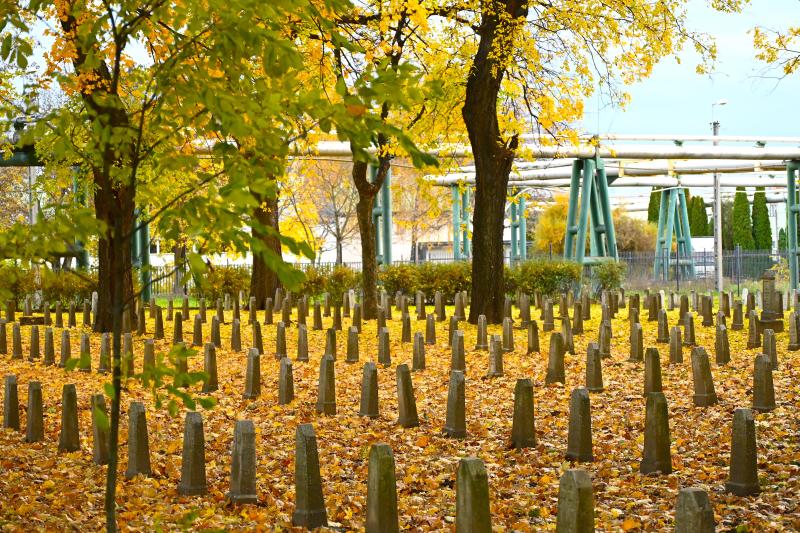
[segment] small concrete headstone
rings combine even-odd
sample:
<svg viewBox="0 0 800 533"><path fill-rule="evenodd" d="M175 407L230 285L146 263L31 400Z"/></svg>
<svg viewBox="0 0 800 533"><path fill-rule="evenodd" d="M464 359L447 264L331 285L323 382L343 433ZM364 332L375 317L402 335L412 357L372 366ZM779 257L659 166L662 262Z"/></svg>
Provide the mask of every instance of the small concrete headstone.
<svg viewBox="0 0 800 533"><path fill-rule="evenodd" d="M455 330L453 336L453 340L451 346L451 362L450 369L464 371L466 370L465 354L465 347L464 345L465 339L463 330Z"/></svg>
<svg viewBox="0 0 800 533"><path fill-rule="evenodd" d="M53 329L49 327L45 329L44 342L44 357L43 364L46 366L50 366L55 364L54 336Z"/></svg>
<svg viewBox="0 0 800 533"><path fill-rule="evenodd" d="M210 393L218 390L217 362L216 359L216 346L212 343L206 343L204 347L204 373L206 374L206 378L204 381L202 391L204 393Z"/></svg>
<svg viewBox="0 0 800 533"><path fill-rule="evenodd" d="M378 338L378 362L385 367L391 366L391 348L388 327L383 326L379 331Z"/></svg>
<svg viewBox="0 0 800 533"><path fill-rule="evenodd" d="M4 381L4 392L3 401L4 409L3 428L20 431L18 390L17 379L15 375L6 375Z"/></svg>
<svg viewBox="0 0 800 533"><path fill-rule="evenodd" d="M332 355L328 354L323 356L320 366L318 389L318 397L316 405L316 412L321 414L332 415L336 415L336 397L334 359Z"/></svg>
<svg viewBox="0 0 800 533"><path fill-rule="evenodd" d="M379 443L371 446L368 465L367 498L367 513L365 528L366 533L388 533L399 532L399 526L395 466L394 459L390 445Z"/></svg>
<svg viewBox="0 0 800 533"><path fill-rule="evenodd" d="M193 331L192 344L193 347L198 347L203 345L203 338L202 323L203 323L201 315L195 315Z"/></svg>
<svg viewBox="0 0 800 533"><path fill-rule="evenodd" d="M715 359L717 364L720 365L726 364L731 361L729 342L727 329L725 325L718 322L716 327L715 344Z"/></svg>
<svg viewBox="0 0 800 533"><path fill-rule="evenodd" d="M33 362L41 357L40 349L40 337L38 325L32 325L30 329L29 361Z"/></svg>
<svg viewBox="0 0 800 533"><path fill-rule="evenodd" d="M207 494L205 446L202 414L195 412L187 412L185 420L181 469L181 479L178 486L178 493L187 496L203 495Z"/></svg>
<svg viewBox="0 0 800 533"><path fill-rule="evenodd" d="M247 358L247 362L245 384L245 389L243 397L246 399L254 399L259 397L261 393L261 372L260 355L256 348L250 348Z"/></svg>
<svg viewBox="0 0 800 533"><path fill-rule="evenodd" d="M492 529L491 522L488 477L483 461L475 457L468 457L460 460L458 467L456 479L456 513L455 524L457 532L491 533Z"/></svg>
<svg viewBox="0 0 800 533"><path fill-rule="evenodd" d="M264 353L263 342L263 338L261 330L261 325L257 321L251 324L252 334L252 343L251 347L255 347L260 354Z"/></svg>
<svg viewBox="0 0 800 533"><path fill-rule="evenodd" d="M145 339L143 346L143 371L147 372L154 370L156 365L155 356L155 344L153 339ZM104 371L108 370L107 366ZM102 360L102 354L101 357Z"/></svg>
<svg viewBox="0 0 800 533"><path fill-rule="evenodd" d="M485 315L481 314L478 318L477 327L477 339L476 341L475 350L485 350L489 349L488 342L487 323Z"/></svg>
<svg viewBox="0 0 800 533"><path fill-rule="evenodd" d="M378 374L376 365L372 362L368 362L363 365L361 389L361 397L359 415L364 417L375 418L379 417L378 382Z"/></svg>
<svg viewBox="0 0 800 533"><path fill-rule="evenodd" d="M660 354L657 348L649 347L645 353L645 368L644 391L643 396L647 397L650 392L662 392L662 381L660 359Z"/></svg>
<svg viewBox="0 0 800 533"><path fill-rule="evenodd" d="M459 370L451 370L450 375L447 403L446 420L444 428L444 432L448 437L455 438L462 438L466 437L466 416L465 393L465 379L464 372Z"/></svg>
<svg viewBox="0 0 800 533"><path fill-rule="evenodd" d="M231 350L235 352L239 352L242 350L241 335L240 320L235 318L232 323L231 332Z"/></svg>
<svg viewBox="0 0 800 533"><path fill-rule="evenodd" d="M675 533L715 533L715 527L714 510L709 500L707 492L701 488L693 487L687 487L680 490L678 496L675 514Z"/></svg>
<svg viewBox="0 0 800 533"><path fill-rule="evenodd" d="M21 328L19 323L15 322L12 326L12 359L22 359L23 355L22 351ZM62 331L69 333L66 329Z"/></svg>
<svg viewBox="0 0 800 533"><path fill-rule="evenodd" d="M565 377L564 354L565 354L563 336L557 332L551 333L547 371L545 383L548 384L559 382L560 383L565 383Z"/></svg>
<svg viewBox="0 0 800 533"><path fill-rule="evenodd" d="M704 407L716 404L718 400L716 395L708 357L707 353L703 347L694 347L691 352L693 385L694 389L693 402L696 407Z"/></svg>
<svg viewBox="0 0 800 533"><path fill-rule="evenodd" d="M555 329L553 306L551 301L548 299L544 301L543 317L542 315L543 324L542 328L543 332L549 332Z"/></svg>
<svg viewBox="0 0 800 533"><path fill-rule="evenodd" d="M587 348L586 371L586 387L589 392L600 392L604 390L604 385L602 371L602 359L600 356L599 347L597 343L592 342L588 344Z"/></svg>
<svg viewBox="0 0 800 533"><path fill-rule="evenodd" d="M109 420L105 402L105 396L101 393L91 395L91 402L93 445L93 461L95 464L102 465L108 464L109 458L110 431L108 425ZM101 422L104 418L105 423Z"/></svg>
<svg viewBox="0 0 800 533"><path fill-rule="evenodd" d="M497 335L492 335L490 344L489 365L488 377L503 377L503 352L501 344L501 338Z"/></svg>
<svg viewBox="0 0 800 533"><path fill-rule="evenodd" d="M576 335L580 335L584 333L584 325L582 308L582 304L580 301L576 301L574 305L573 318L572 329L572 333Z"/></svg>
<svg viewBox="0 0 800 533"><path fill-rule="evenodd" d="M419 426L419 422L410 370L406 364L397 365L396 372L396 378L398 402L398 423L401 427L408 428Z"/></svg>
<svg viewBox="0 0 800 533"><path fill-rule="evenodd" d="M599 343L600 353L602 358L607 358L611 357L611 343L612 333L610 321L605 321L600 324L599 333Z"/></svg>
<svg viewBox="0 0 800 533"><path fill-rule="evenodd" d="M517 379L514 392L514 406L512 428L512 447L517 448L536 447L533 381L525 377L524 379Z"/></svg>
<svg viewBox="0 0 800 533"><path fill-rule="evenodd" d="M78 420L77 393L75 384L64 384L62 394L62 402L61 427L58 448L59 452L73 452L80 449L80 444Z"/></svg>
<svg viewBox="0 0 800 533"><path fill-rule="evenodd" d="M734 412L733 425L731 441L731 451L729 473L729 478L725 485L725 491L740 496L748 496L760 493L760 488L758 476L757 443L755 429L755 423L752 410L738 407Z"/></svg>
<svg viewBox="0 0 800 533"><path fill-rule="evenodd" d="M768 328L763 331L763 348L762 352L770 363L773 370L777 370L779 365L777 351L777 346L775 334L773 330Z"/></svg>
<svg viewBox="0 0 800 533"><path fill-rule="evenodd" d="M685 314L684 322L683 343L684 346L696 346L695 336L694 315L691 311Z"/></svg>
<svg viewBox="0 0 800 533"><path fill-rule="evenodd" d="M643 329L641 324L636 323L631 326L630 335L630 353L628 361L633 362L641 362L643 359Z"/></svg>
<svg viewBox="0 0 800 533"><path fill-rule="evenodd" d="M556 524L556 532L561 533L591 533L595 531L594 524L594 505L592 485L590 475L583 469L569 469L562 474L559 484L558 509Z"/></svg>
<svg viewBox="0 0 800 533"><path fill-rule="evenodd" d="M78 363L78 369L82 372L92 372L92 351L91 344L89 344L89 334L84 332L81 336L81 343L80 360Z"/></svg>
<svg viewBox="0 0 800 533"><path fill-rule="evenodd" d="M579 462L593 462L591 415L589 392L586 388L577 388L572 390L570 401L570 409L568 431L568 441L566 459Z"/></svg>
<svg viewBox="0 0 800 533"><path fill-rule="evenodd" d="M287 357L280 360L279 375L279 396L278 403L281 405L285 405L291 403L294 398L293 366L291 360Z"/></svg>
<svg viewBox="0 0 800 533"><path fill-rule="evenodd" d="M210 335L211 339L211 343L216 347L221 348L222 346L221 341L220 322L217 316L213 316L211 323L211 331Z"/></svg>
<svg viewBox="0 0 800 533"><path fill-rule="evenodd" d="M561 332L565 342L565 349L570 355L575 355L575 350L574 339L570 319L562 319L562 323Z"/></svg>
<svg viewBox="0 0 800 533"><path fill-rule="evenodd" d="M647 395L645 422L643 458L640 464L640 473L647 474L658 472L667 475L672 472L668 410L666 399L662 392L652 392Z"/></svg>
<svg viewBox="0 0 800 533"><path fill-rule="evenodd" d="M426 319L426 328L425 343L428 345L436 345L436 338L435 321L433 315L428 315Z"/></svg>
<svg viewBox="0 0 800 533"><path fill-rule="evenodd" d="M6 323L5 319L0 320L0 355L7 355L7 334Z"/></svg>
<svg viewBox="0 0 800 533"><path fill-rule="evenodd" d="M527 352L528 354L540 352L540 347L538 329L538 325L535 320L531 320L528 324L528 333Z"/></svg>
<svg viewBox="0 0 800 533"><path fill-rule="evenodd" d="M163 314L161 306L156 306L155 310L155 314L154 339L161 340L165 338L164 327Z"/></svg>
<svg viewBox="0 0 800 533"><path fill-rule="evenodd" d="M61 337L60 356L60 360L58 366L62 368L65 367L66 363L71 357L71 350L70 335L68 329L63 329Z"/></svg>
<svg viewBox="0 0 800 533"><path fill-rule="evenodd" d="M336 328L329 328L326 332L326 342L325 349L323 355L331 355L334 360L336 359L337 355Z"/></svg>
<svg viewBox="0 0 800 533"><path fill-rule="evenodd" d="M183 329L182 322L183 324L182 313L179 311L175 313L175 317L173 329L173 345L183 342Z"/></svg>
<svg viewBox="0 0 800 533"><path fill-rule="evenodd" d="M232 457L231 464L230 488L226 496L228 500L238 504L253 504L258 502L256 483L256 439L254 423L250 420L237 420L235 427L231 453Z"/></svg>
<svg viewBox="0 0 800 533"><path fill-rule="evenodd" d="M669 359L670 364L684 363L683 362L682 337L681 328L677 326L673 326L670 330Z"/></svg>
<svg viewBox="0 0 800 533"><path fill-rule="evenodd" d="M761 354L755 357L753 379L753 410L761 412L768 412L775 409L776 405L771 363L768 356Z"/></svg>
<svg viewBox="0 0 800 533"><path fill-rule="evenodd" d="M321 306L319 301L315 301L313 305L312 329L316 331L320 331L323 329L322 322L322 311Z"/></svg>
<svg viewBox="0 0 800 533"><path fill-rule="evenodd" d="M42 441L44 437L43 403L41 382L31 380L28 384L28 399L27 410L26 433L25 441L29 443Z"/></svg>
<svg viewBox="0 0 800 533"><path fill-rule="evenodd" d="M423 336L421 332L416 332L414 336L413 348L412 367L413 371L419 371L424 370L426 366L425 353L425 348Z"/></svg>
<svg viewBox="0 0 800 533"><path fill-rule="evenodd" d="M660 309L658 315L658 320L657 337L656 342L661 343L669 343L669 327L667 319L667 313L664 309Z"/></svg>
<svg viewBox="0 0 800 533"><path fill-rule="evenodd" d="M292 519L292 526L303 527L310 530L318 527L327 526L327 516L322 488L317 443L312 424L300 424L296 430L295 467L295 492L296 504Z"/></svg>

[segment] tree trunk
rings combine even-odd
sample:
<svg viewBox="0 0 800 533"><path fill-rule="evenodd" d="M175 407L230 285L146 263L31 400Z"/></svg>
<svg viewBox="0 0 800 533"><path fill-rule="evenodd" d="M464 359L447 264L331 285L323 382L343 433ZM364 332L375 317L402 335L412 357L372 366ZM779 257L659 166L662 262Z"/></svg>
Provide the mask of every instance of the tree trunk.
<svg viewBox="0 0 800 533"><path fill-rule="evenodd" d="M268 232L260 231L254 227L253 232L253 244L252 248L253 260L250 288L250 295L256 298L257 309L263 309L266 298L273 296L280 283L279 279L274 270L270 269L258 251L260 249L270 250L280 257L282 253L279 235L279 223L278 200L277 193L273 197L265 198L259 198L260 205L253 214L255 220L264 226L270 227L274 231Z"/></svg>
<svg viewBox="0 0 800 533"><path fill-rule="evenodd" d="M505 69L497 60L498 54L496 38L508 29L502 21L501 10L516 18L525 17L527 13L524 0L509 0L505 2L495 1L485 8L478 34L481 39L467 79L466 94L462 114L470 139L476 172L476 183L473 225L472 295L468 322L476 324L479 315L485 315L488 323L500 323L503 317L504 293L504 268L503 233L507 184L519 138L514 136L507 142L502 138L497 117L497 99Z"/></svg>
<svg viewBox="0 0 800 533"><path fill-rule="evenodd" d="M340 266L343 262L343 250L342 239L338 236L336 236L336 264Z"/></svg>
<svg viewBox="0 0 800 533"><path fill-rule="evenodd" d="M375 195L368 192L359 191L359 199L356 208L361 244L362 274L362 283L364 294L362 305L363 319L373 319L377 317L377 276L376 235L372 215Z"/></svg>

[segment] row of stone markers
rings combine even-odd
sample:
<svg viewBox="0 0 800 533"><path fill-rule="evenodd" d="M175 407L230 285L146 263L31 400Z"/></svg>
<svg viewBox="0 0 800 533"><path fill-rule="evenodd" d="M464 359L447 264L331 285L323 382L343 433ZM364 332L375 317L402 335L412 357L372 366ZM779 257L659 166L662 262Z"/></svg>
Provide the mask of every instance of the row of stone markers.
<svg viewBox="0 0 800 533"><path fill-rule="evenodd" d="M327 525L316 437L311 423L297 426L295 458L296 507L293 517L293 525L311 528ZM393 454L387 444L372 445L369 459L366 531L397 531L399 526ZM456 530L491 531L488 477L482 461L476 458L465 458L460 461L456 477ZM759 493L755 421L750 409L736 409L733 421L730 472L725 491L741 496ZM662 392L649 392L647 396L643 453L639 471L644 474L671 474L670 432L666 399ZM594 507L590 477L584 470L566 470L560 481L557 531L592 531L594 526ZM249 420L238 420L235 427L232 449L230 487L226 497L236 503L257 503L256 487L256 444L254 424ZM185 420L179 493L188 496L204 495L208 492L203 421L199 412L188 412ZM588 390L580 387L572 392L566 458L578 462L593 461ZM128 457L126 477L151 475L148 436L144 405L133 401L129 406ZM687 488L680 492L676 512L676 531L714 531L714 521L707 495L700 489ZM515 447L534 446L532 382L521 378L516 387L512 442ZM61 453L80 450L76 387L73 383L63 386L61 425L58 448ZM42 388L40 382L30 381L28 387L26 442L37 442L44 439ZM107 465L109 434L96 423L95 409L105 412L104 395L92 395L93 462ZM6 376L4 384L4 428L20 430L16 376ZM362 415L370 417L371 407L362 392ZM447 433L459 426L448 411ZM364 376L375 368L365 366Z"/></svg>

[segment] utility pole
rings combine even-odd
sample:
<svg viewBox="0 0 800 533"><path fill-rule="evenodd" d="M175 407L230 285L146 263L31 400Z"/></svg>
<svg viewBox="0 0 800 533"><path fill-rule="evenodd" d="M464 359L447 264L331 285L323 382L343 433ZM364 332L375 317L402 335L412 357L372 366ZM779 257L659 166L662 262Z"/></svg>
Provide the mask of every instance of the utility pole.
<svg viewBox="0 0 800 533"><path fill-rule="evenodd" d="M713 176L714 206L713 210L714 218L714 237L715 259L716 285L717 292L721 294L723 290L723 254L722 217L720 176L718 172L714 172ZM719 132L720 122L714 119L714 109L717 105L722 106L727 105L727 100L722 99L711 104L712 119L712 132L713 136L718 136ZM717 146L719 141L714 141L712 145Z"/></svg>
<svg viewBox="0 0 800 533"><path fill-rule="evenodd" d="M713 210L714 216L714 237L715 259L716 285L717 292L721 293L723 289L723 276L722 259L723 255L722 220L720 177L719 172L714 172L713 177L713 183L714 197L713 202L714 206ZM720 123L716 120L712 122L712 131L714 136L718 136ZM713 145L718 145L718 141L714 141Z"/></svg>

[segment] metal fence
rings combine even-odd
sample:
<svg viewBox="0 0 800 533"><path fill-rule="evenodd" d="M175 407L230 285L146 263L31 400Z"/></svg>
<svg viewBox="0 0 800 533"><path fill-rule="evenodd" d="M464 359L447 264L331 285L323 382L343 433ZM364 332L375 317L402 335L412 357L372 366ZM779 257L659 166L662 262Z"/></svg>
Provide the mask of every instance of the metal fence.
<svg viewBox="0 0 800 533"><path fill-rule="evenodd" d="M655 277L655 257L655 252L620 252L620 261L627 265L625 286L632 289L657 288L711 290L715 289L716 271L714 257L714 252L694 252L695 275L692 279L682 275L675 270L674 257L667 260L670 267L663 275ZM726 286L748 286L757 281L765 271L782 262L787 263L787 252L755 251L738 249L723 251L722 265ZM176 274L174 265L159 267L151 267L152 283L152 294L161 296L190 293L194 290L195 282L188 273ZM450 263L463 260L450 257L427 258L423 261L396 261L392 264ZM561 260L560 254L535 252L531 249L528 254L528 260ZM294 263L295 268L302 270L312 267L327 269L333 269L338 264L330 262L322 263ZM344 262L344 266L360 272L362 266L362 262ZM234 266L243 270L249 275L251 270L251 265ZM506 264L511 264L510 256L505 257Z"/></svg>

